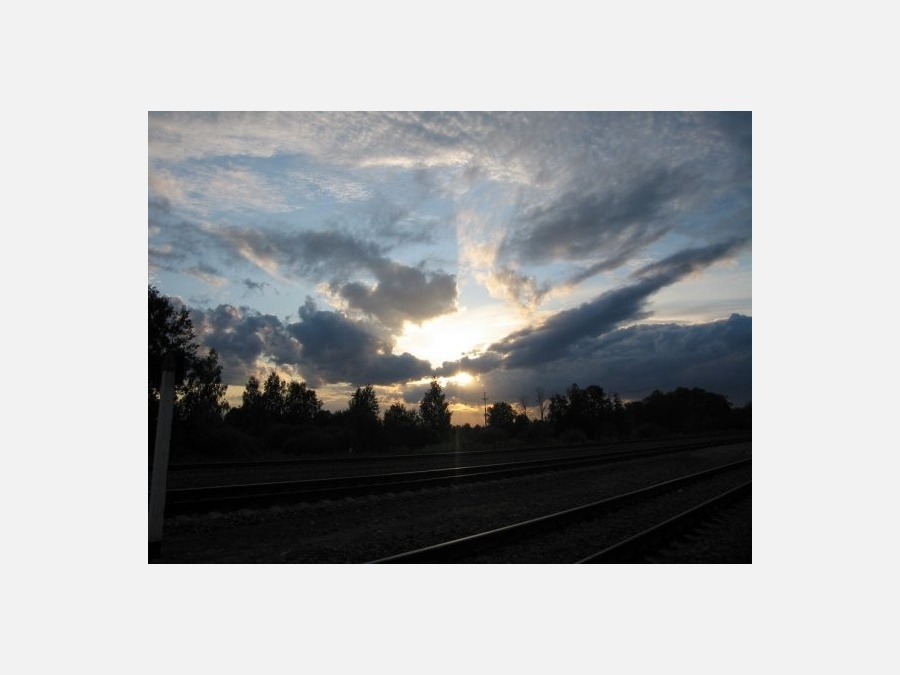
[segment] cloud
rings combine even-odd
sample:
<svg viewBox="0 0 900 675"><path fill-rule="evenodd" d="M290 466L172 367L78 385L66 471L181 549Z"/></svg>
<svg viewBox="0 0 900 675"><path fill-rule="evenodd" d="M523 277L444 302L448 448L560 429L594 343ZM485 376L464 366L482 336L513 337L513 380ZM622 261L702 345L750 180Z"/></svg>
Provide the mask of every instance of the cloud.
<svg viewBox="0 0 900 675"><path fill-rule="evenodd" d="M535 387L542 386L548 394L563 393L572 382L584 386L595 383L611 393L616 392L625 400L641 399L656 389L667 391L680 387L698 387L728 396L733 405L743 405L752 400L752 318L734 313L730 318L696 325L662 324L645 324L615 329L597 338L590 350L566 360L515 369L496 369L483 376L484 388L492 400L516 401L522 392L533 393ZM481 390L477 394L471 393L469 403L476 404Z"/></svg>
<svg viewBox="0 0 900 675"><path fill-rule="evenodd" d="M495 297L505 298L524 308L535 308L544 298L550 290L550 284L546 282L539 285L534 276L520 274L510 267L501 265L496 269L490 270L485 280L488 291Z"/></svg>
<svg viewBox="0 0 900 675"><path fill-rule="evenodd" d="M391 344L380 338L362 323L354 321L338 313L318 310L310 299L300 309L300 322L287 325L287 331L302 344L304 363L313 368L322 380L332 382L347 382L359 384L392 384L422 377L431 371L431 364L406 353L399 355L391 354Z"/></svg>
<svg viewBox="0 0 900 675"><path fill-rule="evenodd" d="M267 286L272 287L268 282L255 282L248 278L244 278L241 283L247 288L247 292L256 292L261 295L265 293L265 289Z"/></svg>
<svg viewBox="0 0 900 675"><path fill-rule="evenodd" d="M192 254L217 252L228 263L248 263L276 278L285 279L303 278L326 283L348 306L378 319L391 328L400 328L405 320L417 323L455 310L457 294L456 277L441 270L425 271L422 265L410 266L388 259L386 246L338 231L309 230L293 231L270 230L231 226L200 226L187 221L174 222L163 212L151 209L151 224L167 231L168 242L150 248L151 268L176 269L177 262L185 260ZM199 277L214 285L222 285L212 265L204 264L186 267L182 271ZM244 280L247 289L262 290L262 285Z"/></svg>
<svg viewBox="0 0 900 675"><path fill-rule="evenodd" d="M200 345L218 350L226 382L238 385L260 370L260 365L273 364L295 372L313 386L344 382L356 385L373 384L386 385L420 379L431 373L431 364L406 353L393 355L390 341L380 337L374 327L335 312L318 310L311 299L299 309L300 321L286 324L273 315L262 314L247 307L220 305L213 309L191 309L191 317Z"/></svg>
<svg viewBox="0 0 900 675"><path fill-rule="evenodd" d="M255 368L262 364L290 364L321 383L369 377L381 383L429 373L426 362L409 354L394 354L391 335L406 322L419 323L483 300L484 290L521 308L534 309L549 299L594 298L499 340L497 332L447 351L449 355L492 342L488 350L439 367L437 373L462 368L499 385L537 374L573 375L616 353L618 342L640 344L621 328L649 316L654 293L748 247L751 233L752 115L739 113L386 113L151 113L149 117L149 253L151 273L166 269L166 283L184 283L177 275L192 275L218 285L226 275L232 283L209 293L218 302L254 294L264 314L242 306L205 318L206 334L228 352L229 368ZM305 308L296 324L276 319L297 307L288 301L315 291L329 296L340 312ZM651 334L676 350L675 328ZM569 297L572 286L615 271ZM181 292L197 293L192 281Z"/></svg>
<svg viewBox="0 0 900 675"><path fill-rule="evenodd" d="M457 293L455 276L442 271L426 272L420 267L409 266L387 259L383 246L341 233L324 231L272 232L239 228L224 228L219 234L237 254L271 273L301 276L317 280L330 278L330 289L346 302L349 308L358 310L378 319L390 328L400 328L405 320L417 323L455 310ZM347 277L374 275L374 285L359 281L346 281Z"/></svg>
<svg viewBox="0 0 900 675"><path fill-rule="evenodd" d="M335 286L334 290L353 308L377 318L384 324L394 329L400 328L405 320L418 324L424 320L455 311L456 307L457 288L455 276L441 272L427 273L420 269L391 262L385 262L375 267L377 283L373 286L355 282Z"/></svg>
<svg viewBox="0 0 900 675"><path fill-rule="evenodd" d="M444 166L464 163L473 148L484 138L491 121L489 116L476 113L354 112L301 113L245 113L237 112L203 113L154 112L149 115L149 148L151 157L170 162L216 157L243 156L268 158L280 154L299 154L311 156L336 164L358 164L363 166L400 167Z"/></svg>
<svg viewBox="0 0 900 675"><path fill-rule="evenodd" d="M580 346L583 350L587 345L582 343L612 329L624 321L646 318L650 314L643 309L648 296L659 289L660 285L651 281L645 281L602 294L597 298L574 309L562 311L552 316L543 325L518 331L491 345L490 350L504 355L504 367L509 368L529 367L564 358Z"/></svg>
<svg viewBox="0 0 900 675"><path fill-rule="evenodd" d="M210 265L201 262L194 266L183 270L188 274L194 276L200 279L211 286L219 288L227 284L228 280L220 274L218 269Z"/></svg>
<svg viewBox="0 0 900 675"><path fill-rule="evenodd" d="M530 368L567 358L575 358L593 353L598 347L597 338L624 323L644 319L650 316L647 306L648 298L662 288L737 252L748 242L744 239L732 239L709 246L682 250L662 260L644 267L633 274L634 283L604 293L592 300L572 309L558 312L540 325L519 330L491 345L487 351L502 359L502 368ZM472 365L479 367L488 363L483 356Z"/></svg>
<svg viewBox="0 0 900 675"><path fill-rule="evenodd" d="M680 194L690 190L695 179L692 173L682 168L657 168L621 190L613 184L588 193L568 192L547 204L525 208L519 218L520 225L507 235L500 247L500 256L528 263L544 263L559 260L596 260L591 265L573 277L577 282L602 271L616 269L637 252L664 236L678 223L669 216L674 202Z"/></svg>
<svg viewBox="0 0 900 675"><path fill-rule="evenodd" d="M465 356L456 361L446 361L438 368L433 372L437 376L452 376L461 371L474 375L485 374L502 367L504 364L502 355L494 351L488 351L481 354L470 356Z"/></svg>
<svg viewBox="0 0 900 675"><path fill-rule="evenodd" d="M706 246L681 250L660 261L647 265L632 274L632 278L649 280L662 285L667 285L698 271L721 259L734 255L749 244L749 237L740 236L731 238Z"/></svg>
<svg viewBox="0 0 900 675"><path fill-rule="evenodd" d="M214 348L218 352L226 381L232 384L243 383L251 375L258 371L258 361L263 360L277 364L299 364L301 360L300 344L285 332L282 322L276 316L260 313L247 307L240 307L224 304L212 309L190 308L190 315L199 343L207 348Z"/></svg>

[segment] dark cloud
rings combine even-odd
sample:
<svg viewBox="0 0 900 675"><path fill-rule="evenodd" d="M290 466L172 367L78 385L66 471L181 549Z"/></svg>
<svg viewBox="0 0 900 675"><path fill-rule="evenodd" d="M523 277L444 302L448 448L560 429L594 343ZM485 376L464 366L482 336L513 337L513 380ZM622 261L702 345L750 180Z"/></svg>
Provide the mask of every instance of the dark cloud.
<svg viewBox="0 0 900 675"><path fill-rule="evenodd" d="M292 233L271 233L232 228L225 235L239 251L248 246L254 256L286 264L295 274L315 278L331 278L331 289L345 299L350 307L364 312L393 328L399 328L405 319L417 323L455 310L457 291L455 276L440 271L426 272L422 269L398 263L387 258L383 246L338 232L315 231ZM347 282L346 277L372 275L376 282L373 286L360 281Z"/></svg>
<svg viewBox="0 0 900 675"><path fill-rule="evenodd" d="M437 376L451 376L461 371L474 375L487 373L497 369L503 366L503 356L493 351L489 351L479 355L469 356L465 356L458 360L452 362L446 361L433 373Z"/></svg>
<svg viewBox="0 0 900 675"><path fill-rule="evenodd" d="M334 292L344 298L350 307L366 313L392 328L400 328L404 319L417 323L455 310L457 293L456 277L441 270L425 271L422 266L404 265L388 258L385 246L338 231L310 231L288 232L236 227L203 228L185 221L178 223L161 223L167 234L168 244L150 248L151 266L172 270L191 253L217 251L231 264L249 262L270 272L328 282ZM181 271L208 278L218 272L205 262L202 269L196 265ZM242 282L248 289L261 291L263 285L246 279Z"/></svg>
<svg viewBox="0 0 900 675"><path fill-rule="evenodd" d="M735 237L706 246L682 250L655 263L649 264L632 274L632 278L648 280L664 285L668 285L690 274L700 270L719 260L735 254L749 244L749 237Z"/></svg>
<svg viewBox="0 0 900 675"><path fill-rule="evenodd" d="M302 344L304 363L315 371L324 382L349 382L355 384L392 384L422 377L431 372L431 364L408 353L397 355L391 353L391 345L359 322L354 321L338 313L318 310L310 300L300 310L300 322L287 325L287 331Z"/></svg>
<svg viewBox="0 0 900 675"><path fill-rule="evenodd" d="M331 289L345 299L350 307L364 312L393 328L399 328L406 319L417 323L455 310L457 291L455 276L439 271L429 272L393 261L386 256L384 247L340 232L316 231L282 233L230 228L221 234L237 251L263 261L268 261L285 266L294 274L315 279L330 279ZM370 285L362 281L346 281L355 276L373 276L376 284Z"/></svg>
<svg viewBox="0 0 900 675"><path fill-rule="evenodd" d="M335 275L345 275L380 264L385 260L385 250L382 246L336 231L299 231L291 232L235 227L224 227L213 231L224 247L233 257L251 261L262 266L271 264L286 268L286 272L293 275L320 279Z"/></svg>
<svg viewBox="0 0 900 675"><path fill-rule="evenodd" d="M652 281L645 281L606 293L593 300L573 309L560 312L550 318L541 326L517 331L491 346L490 350L505 356L504 366L508 368L530 367L567 357L574 351L586 348L584 341L592 339L614 328L623 321L644 318L649 314L643 310L647 297L659 289L660 285Z"/></svg>
<svg viewBox="0 0 900 675"><path fill-rule="evenodd" d="M646 306L649 297L661 289L738 251L748 242L743 239L733 239L709 246L683 250L637 271L633 276L635 283L605 293L575 308L557 313L540 326L523 329L490 346L488 352L502 357L503 367L508 369L533 367L566 358L576 358L593 352L599 347L595 339L625 322L639 320L649 316Z"/></svg>
<svg viewBox="0 0 900 675"><path fill-rule="evenodd" d="M348 382L354 385L375 384L395 384L427 376L431 371L430 364L409 354L393 354L391 343L378 335L372 327L334 312L319 311L310 299L300 310L300 322L284 323L274 316L261 314L249 308L224 305L209 310L191 309L191 317L201 345L218 351L226 380L232 384L240 384L257 371L258 360L294 369L314 387L331 383Z"/></svg>
<svg viewBox="0 0 900 675"><path fill-rule="evenodd" d="M286 332L281 321L273 315L262 314L247 307L236 307L229 305L220 305L216 308L206 310L194 308L190 310L192 322L200 342L206 347L217 349L223 368L223 373L228 382L234 384L242 383L257 370L256 363L258 359L265 359L278 365L299 364L302 359L301 345Z"/></svg>
<svg viewBox="0 0 900 675"><path fill-rule="evenodd" d="M418 324L427 319L454 311L456 307L457 288L455 276L441 272L427 273L420 269L386 261L375 269L377 283L373 286L357 282L332 286L334 290L352 307L379 319L384 324L392 328L401 328L404 319Z"/></svg>
<svg viewBox="0 0 900 675"><path fill-rule="evenodd" d="M516 259L526 263L542 263L557 260L583 260L601 257L578 275L579 281L601 271L617 268L636 252L661 238L677 224L676 220L664 217L667 210L678 196L690 190L696 179L692 172L682 168L656 168L620 189L608 189L591 192L571 191L548 204L523 209L517 228L507 235L500 247L500 257Z"/></svg>
<svg viewBox="0 0 900 675"><path fill-rule="evenodd" d="M734 314L728 319L694 325L662 324L644 324L613 330L596 339L586 355L574 355L569 359L527 368L495 370L484 376L485 387L491 400L515 401L522 392L529 392L533 397L534 388L541 385L547 393L563 393L572 382L584 386L595 383L611 393L616 392L625 400L641 399L656 389L669 391L679 387L698 387L728 396L733 405L743 405L752 400L752 317ZM480 393L471 396L470 404L479 404Z"/></svg>
<svg viewBox="0 0 900 675"><path fill-rule="evenodd" d="M748 168L751 160L752 148L752 112L740 111L736 112L726 112L708 113L708 117L712 124L719 129L723 136L727 139L744 154L741 165Z"/></svg>

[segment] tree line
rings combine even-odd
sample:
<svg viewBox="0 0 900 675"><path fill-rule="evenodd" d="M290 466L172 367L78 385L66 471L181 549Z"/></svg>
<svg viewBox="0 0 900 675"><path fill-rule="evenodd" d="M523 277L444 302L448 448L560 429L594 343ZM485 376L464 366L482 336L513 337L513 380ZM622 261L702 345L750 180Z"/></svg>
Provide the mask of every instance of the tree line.
<svg viewBox="0 0 900 675"><path fill-rule="evenodd" d="M583 387L573 383L565 392L548 395L542 387L536 387L532 395L521 395L516 402L496 401L485 409L486 425L452 425L452 413L441 385L433 379L416 407L394 402L383 411L372 385L357 388L343 410L328 411L308 383L282 379L274 370L261 382L255 375L247 379L240 406L231 407L225 400L226 389L215 349L200 355L187 308L177 309L151 285L149 289L149 394L150 452L153 448L163 359L169 350L182 354L172 434L173 458L224 458L412 450L444 443L460 448L494 447L508 443L567 443L751 428L751 405L735 409L725 396L696 388L679 388L666 394L657 390L640 401L623 402L616 392L610 394L597 384Z"/></svg>

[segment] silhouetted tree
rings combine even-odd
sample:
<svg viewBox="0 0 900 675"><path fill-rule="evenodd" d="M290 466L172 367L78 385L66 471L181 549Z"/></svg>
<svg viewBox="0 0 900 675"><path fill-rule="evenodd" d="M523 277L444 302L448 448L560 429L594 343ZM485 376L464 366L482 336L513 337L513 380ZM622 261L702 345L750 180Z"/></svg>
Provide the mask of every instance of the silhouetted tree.
<svg viewBox="0 0 900 675"><path fill-rule="evenodd" d="M267 378L263 385L263 391L261 397L261 402L265 423L270 424L282 421L287 388L286 383L279 377L277 373L273 370Z"/></svg>
<svg viewBox="0 0 900 675"><path fill-rule="evenodd" d="M420 415L424 426L442 436L448 432L451 426L451 413L442 388L436 380L432 380L429 389L424 395L420 403Z"/></svg>
<svg viewBox="0 0 900 675"><path fill-rule="evenodd" d="M405 446L409 448L416 447L421 444L421 418L415 410L408 409L403 403L393 403L384 414L384 429L389 445L393 447Z"/></svg>
<svg viewBox="0 0 900 675"><path fill-rule="evenodd" d="M613 394L611 405L612 422L616 435L623 436L629 434L631 429L628 413L617 392Z"/></svg>
<svg viewBox="0 0 900 675"><path fill-rule="evenodd" d="M731 405L725 396L709 392L699 388L689 389L681 387L667 394L656 390L642 400L629 407L633 415L645 435L650 429L657 428L672 432L695 432L729 428L733 419Z"/></svg>
<svg viewBox="0 0 900 675"><path fill-rule="evenodd" d="M250 376L245 386L245 390L242 394L242 405L238 408L232 409L226 417L226 421L245 430L257 430L265 424L265 412L259 380L254 376Z"/></svg>
<svg viewBox="0 0 900 675"><path fill-rule="evenodd" d="M380 435L379 404L373 388L370 384L365 387L357 389L348 402L348 416L356 438L355 446L369 449L379 447L381 440Z"/></svg>
<svg viewBox="0 0 900 675"><path fill-rule="evenodd" d="M495 427L508 430L512 429L515 422L516 414L512 407L509 403L502 401L498 401L488 408L487 412L488 418L488 426Z"/></svg>
<svg viewBox="0 0 900 675"><path fill-rule="evenodd" d="M163 361L169 352L178 355L179 371L175 389L175 412L172 428L172 457L195 445L198 437L203 436L206 426L219 424L227 407L224 399L227 386L221 382L221 370L215 350L210 350L205 357L197 357L198 346L187 307L177 310L169 299L161 295L155 287L148 285L148 397L149 449L153 448L155 442Z"/></svg>
<svg viewBox="0 0 900 675"><path fill-rule="evenodd" d="M522 415L525 416L526 420L528 419L527 415L528 411L528 396L524 393L520 395L518 403Z"/></svg>
<svg viewBox="0 0 900 675"><path fill-rule="evenodd" d="M352 395L348 403L348 408L351 415L356 418L363 420L377 420L379 412L379 404L373 388L370 384L363 388L357 388L356 392Z"/></svg>
<svg viewBox="0 0 900 675"><path fill-rule="evenodd" d="M159 392L164 358L169 351L176 351L182 353L182 361L185 372L195 364L197 347L195 342L196 338L187 308L183 306L177 311L169 299L161 295L154 286L148 286L149 321L148 319L148 376L149 400L154 403L159 401ZM151 419L156 419L154 414Z"/></svg>
<svg viewBox="0 0 900 675"><path fill-rule="evenodd" d="M196 360L187 375L183 394L177 402L177 407L180 418L193 424L207 424L221 422L229 407L225 399L227 387L221 380L222 368L218 361L218 355L214 349L210 349L206 358Z"/></svg>
<svg viewBox="0 0 900 675"><path fill-rule="evenodd" d="M313 424L317 414L322 408L322 404L318 399L315 390L308 388L305 382L292 381L288 383L282 408L284 420L291 424Z"/></svg>
<svg viewBox="0 0 900 675"><path fill-rule="evenodd" d="M548 423L553 427L554 432L558 434L565 430L569 422L569 401L565 396L558 394L554 394L549 398L548 409Z"/></svg>
<svg viewBox="0 0 900 675"><path fill-rule="evenodd" d="M547 401L545 391L542 387L535 387L535 399L539 412L540 417L540 421L544 422L544 415L546 408Z"/></svg>

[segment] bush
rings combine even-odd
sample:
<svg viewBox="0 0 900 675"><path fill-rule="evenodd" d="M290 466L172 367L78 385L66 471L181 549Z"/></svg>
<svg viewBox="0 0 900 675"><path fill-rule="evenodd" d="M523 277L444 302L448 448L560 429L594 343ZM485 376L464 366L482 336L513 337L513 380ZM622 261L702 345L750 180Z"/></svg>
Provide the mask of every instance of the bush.
<svg viewBox="0 0 900 675"><path fill-rule="evenodd" d="M328 434L325 430L309 425L295 427L294 433L281 443L280 450L282 454L294 456L313 455L334 452L336 445L334 435Z"/></svg>
<svg viewBox="0 0 900 675"><path fill-rule="evenodd" d="M634 434L639 438L655 438L669 435L670 433L666 428L656 423L651 422L647 422L638 425L635 429Z"/></svg>
<svg viewBox="0 0 900 675"><path fill-rule="evenodd" d="M508 440L510 436L509 432L507 430L493 426L489 426L482 429L480 435L479 433L478 441L485 446L494 447L500 445Z"/></svg>
<svg viewBox="0 0 900 675"><path fill-rule="evenodd" d="M560 439L563 444L582 444L588 441L586 434L580 429L576 428L568 428L561 434Z"/></svg>
<svg viewBox="0 0 900 675"><path fill-rule="evenodd" d="M527 442L532 443L540 443L545 441L550 438L550 427L546 422L540 421L533 421L527 427L525 435Z"/></svg>
<svg viewBox="0 0 900 675"><path fill-rule="evenodd" d="M264 428L261 435L262 445L267 451L272 452L280 450L285 441L297 434L297 427L287 424L277 423Z"/></svg>
<svg viewBox="0 0 900 675"><path fill-rule="evenodd" d="M172 458L181 461L189 461L196 460L203 461L212 459L227 460L237 460L253 458L259 455L259 449L257 441L242 431L224 424L197 428L180 439L179 447L177 453L173 450Z"/></svg>

